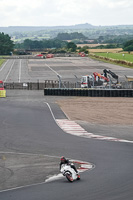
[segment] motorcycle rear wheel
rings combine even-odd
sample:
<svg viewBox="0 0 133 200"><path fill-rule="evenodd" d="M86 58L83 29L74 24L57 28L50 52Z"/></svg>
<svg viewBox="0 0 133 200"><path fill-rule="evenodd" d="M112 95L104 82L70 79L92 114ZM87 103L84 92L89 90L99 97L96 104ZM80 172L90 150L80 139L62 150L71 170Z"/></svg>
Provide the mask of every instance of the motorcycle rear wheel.
<svg viewBox="0 0 133 200"><path fill-rule="evenodd" d="M73 182L73 179L71 175L67 174L66 173L66 177L69 182Z"/></svg>

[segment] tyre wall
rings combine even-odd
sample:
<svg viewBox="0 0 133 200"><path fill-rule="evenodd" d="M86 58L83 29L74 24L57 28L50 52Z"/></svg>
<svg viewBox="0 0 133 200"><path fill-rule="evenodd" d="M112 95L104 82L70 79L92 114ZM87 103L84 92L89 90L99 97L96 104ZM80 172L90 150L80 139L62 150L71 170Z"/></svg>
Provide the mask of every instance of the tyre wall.
<svg viewBox="0 0 133 200"><path fill-rule="evenodd" d="M56 88L45 88L44 91L44 95L48 95L61 96L80 96L97 97L133 97L133 89L115 89L109 90L111 89L106 90L100 89L69 89L65 88L65 89L60 88L62 89Z"/></svg>

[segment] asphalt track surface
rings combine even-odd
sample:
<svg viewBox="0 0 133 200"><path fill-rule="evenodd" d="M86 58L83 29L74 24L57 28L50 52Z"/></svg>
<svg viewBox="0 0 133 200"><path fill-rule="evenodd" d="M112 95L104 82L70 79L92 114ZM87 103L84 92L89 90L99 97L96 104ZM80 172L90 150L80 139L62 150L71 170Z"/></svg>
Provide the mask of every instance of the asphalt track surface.
<svg viewBox="0 0 133 200"><path fill-rule="evenodd" d="M40 91L38 92L29 91L25 92L14 91L12 97L8 91L9 96L5 99L0 99L0 122L1 120L0 129L0 151L7 152L48 155L51 156L59 157L63 155L69 158L80 160L93 163L95 167L93 170L85 172L81 174L81 180L73 183L70 183L64 179L61 179L46 183L10 190L0 192L0 199L5 200L13 200L17 199L22 200L49 200L70 199L77 200L81 199L88 200L133 200L133 158L132 154L133 150L133 145L129 143L112 142L106 141L101 141L94 139L88 139L67 134L59 128L55 122L43 96ZM55 118L58 119L66 118L64 114L60 110L56 104L54 104L54 100L52 97L47 100L53 111Z"/></svg>
<svg viewBox="0 0 133 200"><path fill-rule="evenodd" d="M58 80L57 74L58 76L58 73L61 77L62 81L66 81L75 82L80 81L82 76L84 75L91 74L95 72L103 73L103 69L109 69L114 72L119 76L119 80L126 80L125 75L133 75L133 70L129 68L120 67L120 66L102 62L100 61L95 61L90 58L86 57L82 58L83 57L75 57L61 58L55 57L57 58L47 59L9 59L0 69L0 80L2 80L5 82L36 82L40 81L41 82L45 80Z"/></svg>
<svg viewBox="0 0 133 200"><path fill-rule="evenodd" d="M0 153L3 152L5 156L0 157L0 162L2 161L3 165L0 169L4 169L4 161L6 158L7 154L12 153L14 158L18 159L18 155L22 154L20 165L23 170L26 161L29 168L17 181L14 176L11 178L18 182L15 187L22 186L19 183L21 178L27 175L27 179L30 179L29 175L31 171L33 176L37 173L40 177L40 183L35 175L30 186L26 187L22 184L25 187L15 188L14 184L12 189L11 185L9 191L5 182L0 182L5 190L0 192L0 199L5 200L13 200L17 199L22 200L49 200L70 199L77 200L81 199L90 200L133 200L133 158L132 154L133 150L133 145L129 143L112 142L108 141L102 141L95 139L89 139L70 135L66 133L58 127L46 103L48 102L53 112L56 119L64 119L66 117L55 103L56 97L45 98L42 91L7 91L7 98L0 100ZM90 58L55 58L52 60L39 60L13 59L9 60L0 69L0 78L6 82L25 82L30 81L34 82L38 80L40 81L49 79L53 80L57 80L57 72L61 75L63 80L75 81L74 74L80 77L85 74L91 73L95 71L101 72L105 68L112 70L122 78L126 75L133 75L133 70L101 62L91 60ZM59 157L63 155L69 158L93 163L95 167L93 170L85 172L81 174L81 180L71 184L64 179L61 179L45 183L46 173L43 169L43 167L39 168L40 174L33 170L32 165L38 161L36 155L53 157L53 160L49 161L54 166L53 171L48 171L48 175L58 174L58 168ZM126 140L126 134L121 128L117 127L117 133L121 131L123 132L123 136ZM7 170L3 171L3 176L7 177ZM10 163L10 164L8 172L14 163ZM91 125L91 133L95 129ZM23 164L24 155L28 155L24 161ZM105 126L102 132L106 132L106 128ZM113 130L113 134L115 137L115 127ZM42 156L38 162L42 162Z"/></svg>

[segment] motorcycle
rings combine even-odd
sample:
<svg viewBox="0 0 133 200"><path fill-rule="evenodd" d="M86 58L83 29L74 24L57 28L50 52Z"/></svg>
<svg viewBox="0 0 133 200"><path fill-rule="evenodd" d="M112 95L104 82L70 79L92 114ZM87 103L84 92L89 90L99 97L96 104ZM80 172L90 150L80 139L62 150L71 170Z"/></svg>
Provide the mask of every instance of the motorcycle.
<svg viewBox="0 0 133 200"><path fill-rule="evenodd" d="M62 164L62 165L60 170L64 177L65 176L69 182L73 182L75 180L80 180L80 176L77 176L77 175L74 169L73 168L72 169L70 165L66 164Z"/></svg>

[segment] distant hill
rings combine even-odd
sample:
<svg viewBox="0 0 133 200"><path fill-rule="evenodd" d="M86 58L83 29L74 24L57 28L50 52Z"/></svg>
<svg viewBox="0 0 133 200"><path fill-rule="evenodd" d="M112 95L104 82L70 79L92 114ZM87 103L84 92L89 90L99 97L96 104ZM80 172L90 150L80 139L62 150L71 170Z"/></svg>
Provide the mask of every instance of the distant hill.
<svg viewBox="0 0 133 200"><path fill-rule="evenodd" d="M0 32L9 33L9 34L15 32L29 32L33 31L31 32L35 31L33 32L37 31L48 30L63 29L74 29L72 30L81 29L87 29L94 28L94 26L90 24L86 23L84 24L80 24L68 26L14 26L4 27L0 27Z"/></svg>
<svg viewBox="0 0 133 200"><path fill-rule="evenodd" d="M103 36L105 40L105 38L107 35L109 40L111 40L112 36L118 36L116 37L122 36L127 39L129 38L130 39L133 34L133 25L126 25L106 26L94 26L88 23L84 23L86 24L79 24L68 26L14 26L4 27L0 27L0 32L3 32L9 34L14 42L17 43L22 43L25 39L38 40L47 39L51 39L56 38L59 33L72 33L76 32L81 33L87 38L90 40L98 39L99 37ZM113 42L113 41L110 41L110 43ZM121 39L120 38L121 41L120 42L123 40Z"/></svg>

